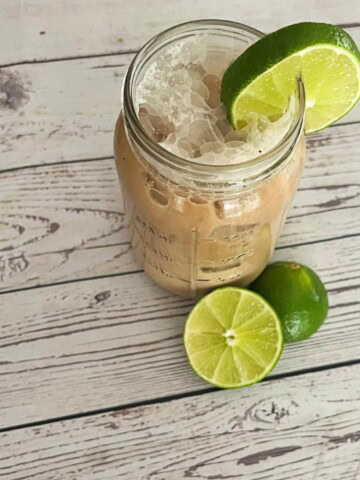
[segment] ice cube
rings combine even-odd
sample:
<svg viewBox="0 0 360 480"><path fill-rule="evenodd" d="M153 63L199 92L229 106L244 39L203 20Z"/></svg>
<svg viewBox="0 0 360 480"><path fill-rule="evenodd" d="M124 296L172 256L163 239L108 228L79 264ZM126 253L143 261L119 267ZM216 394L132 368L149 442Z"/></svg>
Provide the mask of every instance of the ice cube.
<svg viewBox="0 0 360 480"><path fill-rule="evenodd" d="M208 106L206 101L201 95L194 91L191 94L191 104L193 108L193 111L195 111L198 113L208 113ZM196 114L193 113L192 117L196 118Z"/></svg>
<svg viewBox="0 0 360 480"><path fill-rule="evenodd" d="M215 108L219 106L220 104L220 93L221 83L220 78L216 75L212 74L208 74L203 77L202 82L205 84L208 89L210 93L210 95L207 101L208 104L210 108Z"/></svg>
<svg viewBox="0 0 360 480"><path fill-rule="evenodd" d="M225 141L226 143L236 141L246 141L247 133L247 131L243 129L239 130L235 130L231 128L231 129L225 136Z"/></svg>
<svg viewBox="0 0 360 480"><path fill-rule="evenodd" d="M231 133L233 130L231 125L229 121L225 118L226 119L221 119L217 120L215 124L218 129L221 133L224 138L225 139L227 135Z"/></svg>
<svg viewBox="0 0 360 480"><path fill-rule="evenodd" d="M207 52L206 58L205 59L202 63L203 66L207 73L211 74L215 74L221 78L225 70L227 63L227 62L223 55Z"/></svg>
<svg viewBox="0 0 360 480"><path fill-rule="evenodd" d="M244 128L234 131L227 118L224 106L220 102L221 79L225 68L240 54L239 45L234 39L234 48L227 48L222 52L218 45L213 45L211 35L200 34L193 37L181 40L175 44L162 47L154 55L141 80L137 86L134 98L140 122L150 137L169 151L188 159L205 164L233 164L249 160L270 149L280 142L288 130L295 111L295 99L291 99L288 109L280 118L272 119L253 113L248 114Z"/></svg>
<svg viewBox="0 0 360 480"><path fill-rule="evenodd" d="M244 146L245 142L239 141L230 141L226 143L226 147L231 148L236 148L238 149Z"/></svg>
<svg viewBox="0 0 360 480"><path fill-rule="evenodd" d="M184 63L188 65L192 63L202 63L206 56L207 51L206 44L202 42L198 40L196 43L190 40L190 41L185 42L181 49L180 56Z"/></svg>
<svg viewBox="0 0 360 480"><path fill-rule="evenodd" d="M206 73L202 65L197 63L193 63L188 66L187 70L192 80L201 80L202 78L205 74Z"/></svg>
<svg viewBox="0 0 360 480"><path fill-rule="evenodd" d="M217 140L216 136L212 130L209 121L205 120L194 120L189 126L189 133L188 138L190 142L200 147L202 145L209 142L216 142Z"/></svg>
<svg viewBox="0 0 360 480"><path fill-rule="evenodd" d="M198 94L208 103L210 103L208 101L210 96L210 92L207 86L200 80L193 80L192 83L192 91L197 93Z"/></svg>
<svg viewBox="0 0 360 480"><path fill-rule="evenodd" d="M170 133L174 132L175 127L173 123L166 118L150 113L153 110L147 106L142 105L139 110L139 118L144 128L149 135L154 141L158 143L163 142L167 138Z"/></svg>
<svg viewBox="0 0 360 480"><path fill-rule="evenodd" d="M177 145L181 154L186 158L197 158L201 156L200 148L198 144L193 143L187 138L181 138L177 143Z"/></svg>
<svg viewBox="0 0 360 480"><path fill-rule="evenodd" d="M222 143L218 142L209 142L200 146L200 151L202 155L205 155L206 153L213 152L219 154L223 152L224 150L224 146Z"/></svg>
<svg viewBox="0 0 360 480"><path fill-rule="evenodd" d="M184 70L185 69L180 69L182 70L177 70L168 76L168 82L169 86L173 88L177 88L182 85L186 86L190 89L191 80Z"/></svg>

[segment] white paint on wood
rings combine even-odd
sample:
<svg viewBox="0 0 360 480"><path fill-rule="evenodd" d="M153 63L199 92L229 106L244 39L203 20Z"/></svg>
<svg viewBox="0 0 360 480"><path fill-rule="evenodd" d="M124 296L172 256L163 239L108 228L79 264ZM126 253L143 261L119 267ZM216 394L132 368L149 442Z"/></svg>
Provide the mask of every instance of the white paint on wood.
<svg viewBox="0 0 360 480"><path fill-rule="evenodd" d="M180 480L184 479L215 480L221 479L272 480L359 480L360 469L360 365L269 382L235 391L224 391L153 405L96 415L5 433L0 438L0 455L1 475L8 480L34 479L39 480L108 480L112 479L139 480Z"/></svg>
<svg viewBox="0 0 360 480"><path fill-rule="evenodd" d="M8 102L15 102L16 108L0 108L0 143L1 169L74 160L112 156L113 152L113 136L115 124L121 106L120 95L123 76L131 57L127 55L104 62L103 58L27 65L0 70L0 75L11 75L10 82L17 87L10 91ZM100 68L104 65L122 65L109 68ZM20 101L16 100L20 95Z"/></svg>
<svg viewBox="0 0 360 480"><path fill-rule="evenodd" d="M211 18L232 20L249 25L267 33L288 24L304 21L316 21L340 24L359 24L360 8L358 0L342 0L341 4L335 0L291 0L273 0L270 5L266 1L244 2L239 4L238 0L229 0L222 2L215 0L199 1L179 0L175 2L138 0L125 1L111 0L53 0L49 3L38 0L2 0L0 4L0 65L17 62L109 53L116 53L140 48L150 38L166 28L186 21Z"/></svg>
<svg viewBox="0 0 360 480"><path fill-rule="evenodd" d="M7 290L132 271L139 269L129 249L122 211L121 194L113 160L108 160L58 165L0 173L0 290ZM360 233L360 164L358 160L358 140L360 133L360 124L333 128L308 138L308 157L303 177L278 246L282 247L302 243L325 240L342 236Z"/></svg>
<svg viewBox="0 0 360 480"><path fill-rule="evenodd" d="M14 288L46 284L53 282L135 270L124 229L121 194L113 160L109 160L21 170L0 174L0 273L0 284L3 290L7 284Z"/></svg>
<svg viewBox="0 0 360 480"><path fill-rule="evenodd" d="M0 476L10 480L30 479L77 480L130 479L158 480L234 478L286 480L297 476L303 480L357 480L360 476L359 442L360 406L359 365L259 385L236 392L222 392L5 433L0 436ZM275 1L269 6L261 2L176 2L160 2L101 0L55 0L51 2L2 0L0 7L0 65L92 55L115 55L0 68L0 75L14 87L2 93L0 115L0 170L111 156L113 128L119 110L121 80L132 56L123 52L138 49L148 38L174 23L201 17L230 18L267 31L305 19L349 24L349 32L359 41L360 4L355 0L339 2L305 0ZM193 302L172 296L154 285L143 272L1 294L0 377L0 426L5 427L80 412L206 389L207 385L193 375L185 359L182 342L183 322ZM117 181L111 159L0 173L0 277L2 288L18 288L135 270L125 237ZM294 259L317 269L330 293L330 316L321 330L307 342L287 347L274 373L287 373L352 360L360 355L358 323L360 279L358 138L359 125L333 128L308 139L309 159L301 186L274 259ZM341 122L360 121L359 107ZM287 245L315 241L323 242L285 249Z"/></svg>
<svg viewBox="0 0 360 480"><path fill-rule="evenodd" d="M17 66L0 70L0 83L3 76L7 83L5 98L0 104L0 155L1 161L0 170L30 165L47 164L58 162L112 156L113 152L113 135L116 119L121 108L121 87L124 74L133 55L119 55L114 57L94 58ZM351 112L338 123L360 121L360 104ZM2 103L9 106L1 107Z"/></svg>
<svg viewBox="0 0 360 480"><path fill-rule="evenodd" d="M158 287L142 273L128 275L80 282L1 295L0 377L2 382L0 391L1 427L13 425L116 405L120 405L203 389L209 387L194 375L185 358L182 339L184 320L193 303L170 294ZM330 308L329 318L319 332L306 342L287 346L274 373L284 373L352 360L360 357L359 317L360 267L360 237L351 237L307 246L282 249L276 253L275 259L294 259L314 268L323 280L329 292Z"/></svg>

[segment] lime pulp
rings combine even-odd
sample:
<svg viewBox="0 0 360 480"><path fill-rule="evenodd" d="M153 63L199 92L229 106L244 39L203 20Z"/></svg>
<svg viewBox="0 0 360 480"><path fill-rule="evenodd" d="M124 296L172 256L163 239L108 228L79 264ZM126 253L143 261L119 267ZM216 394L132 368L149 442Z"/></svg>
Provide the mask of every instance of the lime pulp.
<svg viewBox="0 0 360 480"><path fill-rule="evenodd" d="M235 287L225 287L214 291L199 301L190 313L186 322L184 334L184 343L189 362L196 373L206 381L221 388L236 388L256 383L265 377L277 363L283 348L283 338L280 322L277 315L270 305L257 294L248 290Z"/></svg>

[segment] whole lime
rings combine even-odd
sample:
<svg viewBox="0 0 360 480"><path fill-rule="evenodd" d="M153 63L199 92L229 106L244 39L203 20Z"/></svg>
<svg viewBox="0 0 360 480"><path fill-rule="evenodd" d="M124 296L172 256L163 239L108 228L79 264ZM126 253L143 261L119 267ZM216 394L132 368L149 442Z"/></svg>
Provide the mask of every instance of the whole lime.
<svg viewBox="0 0 360 480"><path fill-rule="evenodd" d="M309 268L294 262L287 262L281 261L269 265L249 288L258 293L267 300L277 313L281 323L285 342L290 343L304 340L312 335L322 324L326 318L328 310L328 298L326 290L323 284L317 274Z"/></svg>

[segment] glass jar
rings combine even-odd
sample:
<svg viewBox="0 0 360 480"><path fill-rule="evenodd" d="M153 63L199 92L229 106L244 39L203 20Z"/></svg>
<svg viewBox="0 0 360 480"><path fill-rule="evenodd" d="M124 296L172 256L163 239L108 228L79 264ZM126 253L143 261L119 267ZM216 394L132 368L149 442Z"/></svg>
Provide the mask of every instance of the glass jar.
<svg viewBox="0 0 360 480"><path fill-rule="evenodd" d="M205 165L179 157L166 150L147 135L139 120L134 103L137 85L159 50L172 43L205 31L217 51L226 48L229 41L242 43L245 47L263 36L261 32L235 22L204 20L180 25L164 32L155 37L143 47L134 59L128 70L123 86L123 108L116 125L114 148L117 168L124 195L125 212L133 251L147 274L157 283L170 291L183 296L192 297L202 294L213 288L229 284L247 287L262 271L271 257L283 223L302 174L305 152L303 129L305 98L302 83L298 81L296 110L289 129L281 142L268 152L248 161L232 165Z"/></svg>

